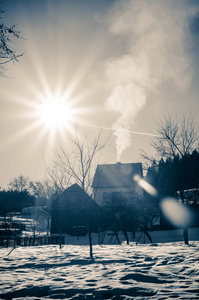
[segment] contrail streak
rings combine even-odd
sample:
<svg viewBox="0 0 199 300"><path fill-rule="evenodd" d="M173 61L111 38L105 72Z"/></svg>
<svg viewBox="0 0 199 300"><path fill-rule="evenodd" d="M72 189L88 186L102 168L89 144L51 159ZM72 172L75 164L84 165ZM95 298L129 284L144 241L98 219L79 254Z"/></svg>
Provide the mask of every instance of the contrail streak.
<svg viewBox="0 0 199 300"><path fill-rule="evenodd" d="M140 132L130 130L122 129L118 129L116 130L110 127L106 127L102 126L93 125L77 123L75 124L83 127L88 127L100 129L112 131L116 131L133 134L142 135L146 136L159 137L158 135L150 133ZM0 114L3 115L7 115L15 117L24 118L22 115L14 114L13 113L1 112Z"/></svg>
<svg viewBox="0 0 199 300"><path fill-rule="evenodd" d="M140 132L134 131L123 129L118 129L116 130L112 128L108 127L100 126L85 124L77 124L77 125L86 127L90 127L94 128L107 130L114 131L127 132L125 133L135 134L149 136L158 137L158 135L150 133Z"/></svg>

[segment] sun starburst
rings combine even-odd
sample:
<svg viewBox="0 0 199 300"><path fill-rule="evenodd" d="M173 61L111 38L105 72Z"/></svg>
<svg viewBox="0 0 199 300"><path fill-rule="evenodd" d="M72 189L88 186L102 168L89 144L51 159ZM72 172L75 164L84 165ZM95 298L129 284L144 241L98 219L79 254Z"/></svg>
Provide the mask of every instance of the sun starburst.
<svg viewBox="0 0 199 300"><path fill-rule="evenodd" d="M38 111L37 113L41 123L45 126L47 130L59 131L65 129L68 127L70 122L74 121L75 115L74 117L74 112L70 106L65 100L66 99L55 97L50 98L52 99L45 99L45 101L38 107Z"/></svg>

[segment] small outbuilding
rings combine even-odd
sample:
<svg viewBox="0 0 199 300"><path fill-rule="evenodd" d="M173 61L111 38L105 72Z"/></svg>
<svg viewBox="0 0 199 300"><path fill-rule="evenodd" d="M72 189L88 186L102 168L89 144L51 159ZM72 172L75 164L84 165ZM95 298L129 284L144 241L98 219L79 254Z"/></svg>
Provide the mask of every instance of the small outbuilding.
<svg viewBox="0 0 199 300"><path fill-rule="evenodd" d="M98 210L98 205L81 187L74 183L73 185L66 189L59 197L55 197L52 201L51 218L51 234L58 234L83 235L87 235L88 225L91 231L94 231L96 215Z"/></svg>

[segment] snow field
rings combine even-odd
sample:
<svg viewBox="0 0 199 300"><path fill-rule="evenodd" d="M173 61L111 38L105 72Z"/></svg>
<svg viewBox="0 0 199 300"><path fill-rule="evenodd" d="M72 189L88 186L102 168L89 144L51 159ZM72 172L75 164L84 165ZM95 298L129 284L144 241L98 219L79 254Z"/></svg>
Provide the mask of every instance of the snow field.
<svg viewBox="0 0 199 300"><path fill-rule="evenodd" d="M184 299L199 299L199 241L191 242L188 246L182 242L178 242L161 244L135 245L135 243L118 245L103 245L102 247L97 245L93 247L94 259L89 258L89 246L65 245L60 250L58 245L31 247L20 247L10 252L11 249L0 249L0 299L115 299L169 299L173 298Z"/></svg>

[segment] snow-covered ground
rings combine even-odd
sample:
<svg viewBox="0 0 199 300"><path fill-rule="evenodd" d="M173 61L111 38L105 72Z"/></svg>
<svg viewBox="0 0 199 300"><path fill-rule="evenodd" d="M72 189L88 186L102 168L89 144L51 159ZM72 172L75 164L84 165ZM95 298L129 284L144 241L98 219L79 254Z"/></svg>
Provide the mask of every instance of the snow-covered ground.
<svg viewBox="0 0 199 300"><path fill-rule="evenodd" d="M94 259L89 259L89 247L85 245L80 246L76 245L64 245L61 250L57 245L49 246L27 247L20 247L12 251L8 248L0 249L0 299L7 299L117 299L169 299L173 298L184 299L199 299L199 241L191 241L188 246L181 242L142 244L136 245L135 243L118 245L105 245L101 246L97 245L93 246Z"/></svg>

